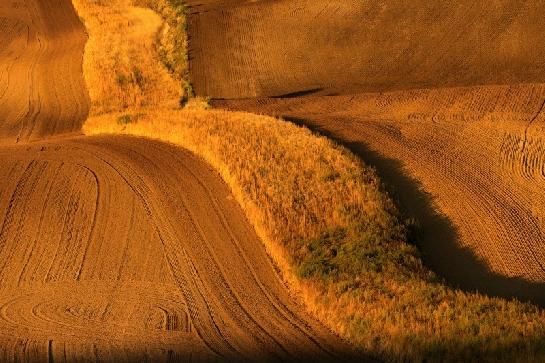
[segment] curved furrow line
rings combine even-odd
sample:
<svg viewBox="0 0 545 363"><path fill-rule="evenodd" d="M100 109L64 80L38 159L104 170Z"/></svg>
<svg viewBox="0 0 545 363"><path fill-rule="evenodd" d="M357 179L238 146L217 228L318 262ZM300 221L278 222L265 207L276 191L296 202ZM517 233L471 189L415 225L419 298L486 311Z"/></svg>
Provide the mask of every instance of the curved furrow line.
<svg viewBox="0 0 545 363"><path fill-rule="evenodd" d="M511 186L497 183L503 178L493 169L474 164L474 160L486 160L493 157L488 148L462 137L456 142L466 146L458 158L451 157L456 148L449 145L453 137L443 138L439 129L428 132L435 138L412 146L410 140L400 140L390 146L389 155L395 155L396 159L402 158L411 172L419 175L419 180L423 180L428 190L432 190L442 199L438 201L442 210L453 216L460 233L461 242L485 259L487 265L503 275L518 277L537 282L543 281L545 277L540 260L535 257L544 244L545 239L529 210L529 205L523 202L526 199L517 197L521 193ZM379 125L378 133L372 136L376 139L384 139ZM384 152L386 146L381 146L380 151ZM477 145L479 149L473 149L472 144ZM439 150L432 145L441 145ZM372 147L378 147L375 140ZM498 253L489 254L492 250Z"/></svg>
<svg viewBox="0 0 545 363"><path fill-rule="evenodd" d="M95 203L93 216L90 225L90 230L89 239L87 240L79 270L78 270L76 279L80 280L89 249L96 232L97 221L102 199L100 181L98 176L96 172L82 164L77 164L77 166L87 171L93 177L94 181L94 187L96 191ZM132 226L133 218L134 210L132 210L131 217L131 224ZM121 265L120 267L120 268L124 265Z"/></svg>
<svg viewBox="0 0 545 363"><path fill-rule="evenodd" d="M213 361L282 361L309 358L319 361L344 358L345 345L308 316L295 304L277 275L260 241L218 175L190 153L158 142L119 137L99 138L65 137L70 133L78 132L89 104L82 77L81 56L85 39L83 28L68 0L27 0L0 4L0 28L11 29L1 34L0 65L0 155L0 265L0 356L10 360L23 359L125 361L146 359ZM63 134L65 138L43 142L37 140Z"/></svg>
<svg viewBox="0 0 545 363"><path fill-rule="evenodd" d="M19 278L22 284L11 285L9 294L13 297L13 289L36 284L91 283L100 285L108 281L121 286L127 277L120 272L126 259L133 264L139 260L128 257L126 245L116 246L128 238L126 226L145 224L154 237L156 246L162 250L158 260L148 263L164 265L169 260L174 276L169 278L186 301L195 331L225 359L238 360L244 357L251 360L290 360L301 356L330 361L331 357L326 351L335 350L331 335L289 302L290 298L278 278L253 230L247 225L241 210L232 200L228 201L229 192L217 175L196 158L173 147L145 140L121 138L80 138L19 147L4 147L0 153L5 160L31 160L19 193L14 193L14 213L19 219L17 225L33 227L44 215L41 207L30 213L21 214L22 209L18 203L32 203L37 198L43 201L44 189L50 195L48 220L60 219L56 232L46 230L55 226L44 226L43 239L20 240L21 246L13 247L11 235L18 233L16 227L4 232L13 260L18 260L31 242L43 244L37 250L45 249L50 251L37 254L27 262L29 270L36 271L31 281ZM247 265L233 238L249 248L260 248L255 271ZM145 219L135 224L133 213L118 213L115 209L133 209L134 199L130 196L136 196ZM58 176L51 192L49 183L35 179L49 179L50 172L39 173L33 169L43 166L57 170ZM267 294L273 294L286 308L288 315L280 314ZM60 331L85 330L83 324L54 328ZM306 322L307 329L302 329L290 319L291 314ZM21 324L38 329L42 324L32 319ZM261 281L274 288L266 294L259 286ZM12 263L6 267L4 276L13 276L12 270ZM279 343L268 342L258 334L266 334ZM89 238L92 224L97 232L94 238ZM115 216L117 228L112 228L110 219ZM101 190L100 194L108 198L97 197L97 185ZM77 232L77 226L86 226L85 231ZM130 238L143 238L140 233ZM343 353L332 353L341 358ZM142 242L149 244L149 237ZM16 301L13 306L24 304ZM224 261L230 261L227 269ZM103 349L103 343L96 343Z"/></svg>
<svg viewBox="0 0 545 363"><path fill-rule="evenodd" d="M18 309L26 304L31 304L32 307L37 306L33 302L40 301L44 293L39 293L52 284L62 288L66 285L74 286L75 291L81 291L74 296L81 296L83 290L79 289L80 283L82 286L89 285L91 288L90 293L93 294L96 289L104 285L111 285L109 300L115 302L122 303L115 314L110 315L121 323L117 328L114 326L108 328L116 338L116 343L128 346L133 346L127 342L126 332L131 332L132 339L140 337L139 339L150 339L150 344L155 344L155 338L144 332L140 332L141 328L125 324L123 322L131 316L124 313L123 306L131 299L142 302L142 298L130 297L135 295L131 290L127 290L123 293L118 293L118 286L122 286L128 282L127 278L138 281L138 276L132 276L128 273L124 275L119 272L117 261L129 260L132 265L139 264L141 273L140 284L151 278L154 279L147 284L153 290L145 290L147 295L152 291L157 291L159 287L167 282L167 288L171 293L179 290L173 283L172 278L168 278L168 270L163 269L163 274L153 278L153 275L146 275L146 265L157 269L156 264L161 264L165 263L162 253L145 256L155 258L150 261L143 259L135 259L134 253L139 251L132 251L133 255L128 258L124 249L119 254L119 259L110 260L104 254L106 253L110 255L115 254L116 250L115 243L118 239L115 232L118 231L120 236L125 235L126 238L128 230L123 227L123 221L117 220L117 229L108 226L108 218L99 218L96 228L99 232L98 235L103 234L105 239L101 242L96 240L92 240L93 245L89 247L89 254L86 263L90 266L88 270L84 269L82 275L78 276L68 271L76 271L69 266L77 267L78 263L73 256L80 255L84 248L83 244L78 242L76 237L77 233L74 233L72 239L76 238L74 241L66 240L63 246L60 253L51 253L43 255L41 259L33 260L33 264L32 269L37 268L42 271L41 276L31 281L25 281L21 287L14 286L6 291L8 285L3 283L0 293L0 298L5 297L13 298L18 295L17 291L25 286L31 286L36 295L27 296L23 300L28 302L12 301L12 306ZM27 310L22 310L19 318L17 318L15 328L13 326L13 322L8 327L0 323L0 330L15 330L16 334L23 334L23 336L31 336L40 337L45 336L54 337L56 333L58 337L62 337L61 341L65 340L65 335L69 336L76 333L82 337L83 341L93 341L93 339L98 339L97 335L98 329L104 329L103 325L108 322L100 322L96 329L92 327L97 325L88 319L90 318L84 315L78 327L69 322L68 324L59 326L56 323L57 319L53 317L51 322L45 325L54 323L57 325L42 328L43 324L33 318L31 313L32 309ZM94 213L90 210L83 215L78 211L83 210L81 206L70 212L70 203L62 201L71 199L69 194L81 201L81 197L76 197L81 191L86 190L90 196L85 203L90 207L96 206L96 197L92 191L88 189L94 182L94 178L91 177L83 179L73 178L74 172L69 167L65 167L64 174L61 170L61 179L66 178L68 174L73 182L74 186L77 185L79 190L76 190L68 184L60 179L55 187L65 191L70 191L63 199L59 198L57 202L53 201L49 206L49 211L50 221L53 222L51 227L55 228L54 218L52 214L58 213L58 218L63 218L66 213L77 216L79 215L90 222L94 219ZM107 187L120 184L117 182L113 183L112 177L107 174L104 167L100 168L96 162L89 162L89 158L88 153L80 153L79 160L74 157L75 151L72 147L63 163L70 165L77 165L74 161L86 164L88 168L95 170L100 180L109 178L112 181L107 183L99 182L99 184ZM42 146L33 147L35 150L26 150L26 156L32 158L39 154L37 164L44 163L45 160L62 158L63 150L56 150L59 144L53 144L56 149L50 148L51 151L37 151L42 149ZM71 305L78 309L85 300L92 304L97 299L89 296L80 300L68 303L70 297L75 295L61 291L56 292L60 301L52 304L58 307L62 311ZM57 232L44 230L38 232L43 237L37 242L43 245L43 248L48 249L51 239L58 240L58 236L62 236L64 228L63 223L57 224ZM127 196L132 195L132 190L125 188L114 188L114 190L105 190L105 194L113 192L118 204ZM130 239L134 248L136 244L149 244L153 241L145 237L151 233L139 233L135 235L132 231ZM17 208L17 203L23 202L24 199L33 200L33 194L41 194L40 188L36 188L33 192L30 192L24 197L19 196L15 202L15 208ZM104 215L112 212L111 205L99 203L99 214L103 217ZM178 350L189 350L184 341L188 340L184 336L180 336L175 344ZM144 309L140 314L144 319L138 317L130 318L131 321L138 321L147 320L146 316L152 313ZM61 251L66 251L66 243L74 245L73 253L67 254ZM6 232L2 232L2 237L7 236L6 240L8 244L15 242ZM97 343L100 349L104 349L110 345L106 342L102 341ZM102 243L107 243L110 245L108 249L101 249L98 245ZM50 260L53 265L48 269L38 268L43 264L50 265ZM25 217L27 221L32 217L32 212L27 211ZM88 223L80 219L77 225L86 226ZM25 159L24 151L15 157L16 159L20 158ZM178 305L180 309L185 310L183 302L179 300ZM158 297L151 298L150 303L154 301L162 295L153 293ZM202 350L202 345L196 344L196 351ZM3 308L4 316L8 315L6 308ZM144 238L144 241L136 242L135 238L140 239ZM126 215L129 219L134 220L134 216ZM132 348L138 354L137 345ZM11 155L16 149L6 152ZM59 195L59 189L55 189L55 194ZM50 316L50 313L45 313L44 318ZM161 334L172 335L169 331ZM52 276L54 280L48 279L48 275ZM123 336L117 335L124 330ZM99 268L104 272L96 271L96 268ZM128 198L129 206L132 199ZM49 274L48 270L52 269L51 275ZM113 300L114 295L120 295ZM164 305L158 302L152 304ZM182 329L187 332L192 329ZM154 222L147 220L148 224ZM171 338L175 339L177 333ZM114 204L114 199L109 202ZM126 268L128 272L132 268ZM164 287L159 291L165 291ZM122 202L120 208L124 207ZM160 245L156 245L160 250ZM108 279L109 275L113 279ZM171 281L170 286L167 281ZM208 355L204 351L204 356ZM4 153L3 158L7 157ZM30 224L27 222L22 225ZM145 222L145 219L139 222ZM52 335L51 332L57 332ZM29 182L33 182L30 178ZM41 215L41 211L37 211ZM75 221L72 225L76 225ZM6 273L5 275L13 275ZM82 168L87 173L86 169ZM116 280L114 276L118 277ZM10 316L17 316L12 314ZM195 337L192 338L194 342Z"/></svg>
<svg viewBox="0 0 545 363"><path fill-rule="evenodd" d="M544 154L541 118L533 125L523 154L522 146L525 127L543 100L543 85L519 85L510 87L490 86L463 89L408 91L384 94L328 97L312 97L293 99L220 101L216 104L233 109L284 116L329 135L343 142L370 164L376 167L384 180L393 187L392 192L408 215L417 218L422 225L420 245L427 263L455 285L471 290L477 289L489 294L526 299L545 305L545 272L543 264L545 256L545 181L542 177Z"/></svg>
<svg viewBox="0 0 545 363"><path fill-rule="evenodd" d="M142 178L154 165L149 163L143 170L133 170L127 160L119 159L114 162L107 160L107 155L112 153L118 147L116 143L112 150L104 150L107 154L100 157L100 161L104 163L122 179L132 192L139 199L163 246L165 255L170 266L170 271L180 286L187 304L196 329L211 350L218 353L225 358L236 359L240 353L227 341L222 330L216 322L215 316L222 316L215 312L207 298L206 293L210 291L203 282L195 266L196 261L191 259L172 231L168 215L165 216L164 206L155 206L154 200L145 196L150 196L151 190L147 187L151 184ZM184 221L177 220L177 224L187 225L194 222L178 210L177 219L184 217ZM190 228L190 232L184 231L186 238L195 239L196 232ZM157 176L165 176L155 170ZM130 160L136 155L130 155ZM189 280L186 275L193 277ZM129 154L133 151L129 149Z"/></svg>
<svg viewBox="0 0 545 363"><path fill-rule="evenodd" d="M545 182L545 141L541 138L535 138L529 137L524 140L521 135L505 134L501 149L501 157L506 169L510 169L514 176L530 182L534 180L541 183Z"/></svg>
<svg viewBox="0 0 545 363"><path fill-rule="evenodd" d="M0 8L0 18L7 18L25 27L26 31L21 31L9 38L2 41L10 51L2 52L1 64L10 64L8 78L3 84L5 88L0 99L2 122L0 126L0 140L22 142L60 133L78 132L88 112L88 97L85 91L81 66L81 53L86 40L83 28L70 3L66 2L38 1L29 0L22 2L9 2Z"/></svg>
<svg viewBox="0 0 545 363"><path fill-rule="evenodd" d="M90 340L114 339L119 340L119 331L124 331L123 338L129 341L149 338L154 335L162 336L165 341L180 343L181 338L190 339L191 328L189 320L185 316L185 307L178 293L170 291L170 286L150 283L134 282L118 285L113 283L96 286L92 283L69 283L65 282L43 286L36 291L32 288L15 290L10 298L2 297L2 325L6 325L19 335L25 327L26 334L35 337L32 339L42 339L46 336L57 339L61 337L86 338ZM164 311L171 324L165 329ZM103 336L95 337L96 331L104 330ZM152 339L150 345L157 344ZM74 294L66 294L71 290Z"/></svg>
<svg viewBox="0 0 545 363"><path fill-rule="evenodd" d="M56 184L57 177L62 167L62 164L57 167L53 170L52 176L46 179L45 196L43 203L40 203L41 206L40 217L39 221L37 225L37 231L42 230L43 225L45 218L45 210L51 196L54 184ZM32 276L25 278L26 272L29 268L30 260L32 256L28 256L23 266L23 269L19 276L18 285L20 285L23 280L28 280L32 279ZM36 236L33 243L32 250L33 252L37 245L39 236Z"/></svg>
<svg viewBox="0 0 545 363"><path fill-rule="evenodd" d="M252 293L245 289L241 291L236 285L240 285L241 277L245 277L246 274L240 276L237 280L232 282L226 281L229 290L235 292L236 305L240 305L245 313L269 339L272 339L285 353L289 354L287 350L282 347L287 344L292 345L288 350L293 352L295 349L300 348L304 341L296 343L297 335L287 337L291 332L290 328L294 329L308 339L321 348L316 340L304 330L303 330L289 318L293 318L294 314L284 305L284 311L280 310L271 296L264 288L254 270L241 249L237 238L231 229L215 198L211 192L190 169L186 169L188 174L192 175L206 191L221 222L222 226L226 231L237 255L234 260L242 260L251 278L244 286L257 286L260 290L256 293ZM228 277L230 274L225 272L225 267L219 262L223 259L214 252L213 244L209 242L207 244L209 252L224 276ZM288 338L283 344L274 337ZM253 314L248 311L256 306L260 308L257 310L253 309ZM287 321L290 325L287 330L284 325ZM247 306L247 302L255 300L250 306ZM275 309L270 312L269 307ZM291 343L289 339L295 339ZM259 322L255 319L259 317ZM281 317L277 321L276 317ZM200 231L204 230L201 226ZM198 222L199 219L193 219Z"/></svg>
<svg viewBox="0 0 545 363"><path fill-rule="evenodd" d="M185 192L183 198L175 203L164 202L162 208L156 208L151 205L147 208L150 212L150 216L168 210L167 205L176 205L176 210L172 214L179 219L188 214L188 222L178 221L175 225L167 221L167 228L161 228L160 234L164 236L181 235L190 235L183 243L177 245L186 247L177 252L181 254L191 253L192 269L197 269L199 280L204 284L201 290L206 290L206 307L213 309L212 316L218 315L227 320L231 316L237 316L237 321L230 323L240 327L239 335L231 336L230 340L234 343L247 340L251 342L255 339L260 325L254 327L254 315L258 316L269 310L265 295L262 299L263 292L254 290L256 285L254 281L245 282L249 273L241 273L244 269L245 263L236 263L237 258L231 252L231 247L226 243L229 237L225 236L220 222L215 222L216 217L212 217L211 212L217 209L214 204L206 201L209 190L201 187L205 185L214 185L215 195L219 194L228 195L225 186L210 178L210 172L206 172L206 168L199 167L196 161L188 160L173 148L159 144L153 145L149 143L140 145L147 148L137 152L135 146L129 150L122 141L116 145L120 152L131 152L131 161L139 161L140 167L136 170L128 171L131 167L124 162L118 162L112 163L117 170L123 169L122 174L131 176L131 181L127 181L137 190L144 189L146 185L161 184L172 178L172 185L177 181L186 187L199 181L200 177L194 178L183 170L189 167L183 164L191 165L190 169L194 172L198 170L200 175L204 175L206 183L200 182L202 186L197 189L193 188L190 193ZM152 148L161 153L176 153L177 157L184 161L177 170L174 177L165 173L166 165L159 165L169 159L171 163L176 158L149 158ZM166 194L145 203L156 203L161 200L172 200L172 196L183 194L167 184L157 189L165 191ZM241 212L232 201L229 209L230 221L229 225L241 226L232 215L237 214L241 220L245 220ZM276 339L280 338L286 342L282 344L291 344L285 340L291 333L285 329L290 327L281 318L281 323L284 327L284 331L276 330ZM257 242L257 238L251 229L246 227L242 229L243 237L236 238ZM305 338L302 343L291 348L292 354L297 354L298 350L313 348ZM260 317L261 323L269 327L263 331L269 334L274 331L267 321L275 316ZM261 278L278 279L269 263L268 275L261 270ZM241 300L228 295L244 290L251 291ZM220 266L219 260L229 260L230 272L225 272L225 266ZM262 305L256 310L256 303L248 304L251 299L259 301L263 299ZM224 279L239 275L231 284ZM244 305L252 307L252 315L245 311ZM172 264L178 267L181 258L172 258L177 261ZM229 333L229 329L219 327L224 331L221 335ZM190 203L186 201L187 196L193 196ZM223 254L221 259L213 256L219 253ZM206 240L215 241L206 247ZM293 334L299 336L302 332L296 330ZM163 241L167 241L173 237L163 237ZM183 267L174 268L176 274ZM179 232L168 232L170 228ZM311 350L305 350L305 354L310 354ZM133 175L137 175L136 180L132 181ZM231 257L226 258L225 253L229 253ZM189 225L194 232L189 233ZM203 226L203 222L205 227L199 229L198 225ZM163 219L154 217L154 221ZM188 226L180 230L187 222ZM234 284L243 284L240 288ZM219 234L222 240L217 240ZM247 343L252 346L257 343ZM267 259L263 253L261 257ZM223 290L216 291L223 286ZM145 165L144 170L139 169ZM256 344L261 347L261 342ZM155 181L145 180L149 178ZM216 342L215 347L220 346ZM205 208L206 204L211 207ZM195 196L200 196L197 200ZM206 219L202 216L206 214ZM243 318L245 314L248 318ZM275 313L274 309L270 312ZM221 210L226 207L222 206Z"/></svg>
<svg viewBox="0 0 545 363"><path fill-rule="evenodd" d="M224 213L225 208L220 205L215 193L210 189L210 183L203 181L203 177L197 174L198 168L189 168L184 165L186 171L200 186L206 193L211 204L211 208L218 216L219 222L228 234L230 243L226 244L227 248L222 250L226 253L233 251L237 254L227 260L234 261L240 261L249 272L242 277L249 278L247 286L259 288L258 292L239 300L241 304L256 299L258 310L253 313L260 316L261 325L267 324L266 331L276 331L277 337L287 336L294 329L321 349L324 349L323 353L330 354L339 348L325 347L326 342L317 342L311 333L317 326L312 326L293 311L285 302L292 300L286 292L279 279L275 278L272 272L274 268L266 256L247 245L248 238L242 240L238 238L234 228ZM234 274L225 273L225 267L220 265L221 258L213 250L218 248L208 242L209 250L226 278ZM259 270L270 270L272 278L260 282ZM235 282L230 284L230 289L248 294L235 285L241 281L239 277ZM174 154L171 149L172 158L179 158L179 154ZM300 341L295 346L302 346L306 342ZM244 231L242 235L247 235L250 231ZM187 205L196 204L185 201ZM296 335L289 339L297 339ZM247 308L253 308L255 303ZM275 326L269 326L274 321ZM261 302L261 298L266 299ZM289 325L285 326L287 321Z"/></svg>

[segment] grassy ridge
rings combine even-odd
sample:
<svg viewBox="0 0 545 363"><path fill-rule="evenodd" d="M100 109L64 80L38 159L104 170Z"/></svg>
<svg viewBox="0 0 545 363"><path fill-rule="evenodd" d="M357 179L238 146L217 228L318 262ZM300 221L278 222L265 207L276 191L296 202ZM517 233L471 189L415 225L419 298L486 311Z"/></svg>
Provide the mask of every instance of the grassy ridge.
<svg viewBox="0 0 545 363"><path fill-rule="evenodd" d="M299 291L307 307L331 328L360 347L390 361L538 361L545 356L545 314L533 305L461 292L448 288L431 272L423 266L417 249L404 241L404 229L390 200L383 192L374 173L342 148L293 124L263 116L221 111L180 110L151 112L134 123L120 125L107 115L90 119L84 127L87 134L124 134L149 137L174 143L190 150L207 160L220 173L231 189L294 291Z"/></svg>
<svg viewBox="0 0 545 363"><path fill-rule="evenodd" d="M448 288L431 272L423 266L417 248L405 242L405 230L391 201L382 190L374 172L343 148L304 129L283 121L256 115L197 109L194 103L182 110L163 106L167 100L163 88L148 81L155 78L149 75L165 73L157 53L135 49L134 65L149 64L142 68L142 98L149 92L153 93L143 106L138 102L113 107L108 95L94 90L104 87L103 82L88 82L97 79L113 82L109 87L125 89L116 81L116 62L104 62L109 68L96 66L116 52L92 46L93 52L86 52L86 75L91 93L102 97L92 97L98 110L110 109L109 113L95 111L84 127L86 134L117 133L151 137L180 145L203 157L222 175L294 291L298 291L306 306L331 328L357 345L381 358L393 361L539 361L545 359L545 313L533 305L461 292ZM73 0L89 29L91 43L104 32L111 32L110 25L96 22L96 18L115 10L115 15L126 16L133 11L129 1L111 0L106 4L98 5L90 0ZM120 21L124 27L117 30L125 34L135 32L145 38L140 44L151 44L163 27L157 25L154 31L137 31L143 22ZM178 69L169 67L182 80L188 67L181 62ZM184 41L172 46L173 54L183 54ZM154 8L171 4L166 0L150 0ZM180 93L173 92L171 99L175 105ZM168 80L164 87L168 88L180 82ZM173 14L182 14L173 7Z"/></svg>
<svg viewBox="0 0 545 363"><path fill-rule="evenodd" d="M91 115L95 115L124 110L159 107L176 108L183 94L178 81L174 80L162 66L157 54L156 35L163 25L162 18L150 9L133 6L131 0L73 0L74 5L85 24L89 37L85 50L83 69L91 100Z"/></svg>
<svg viewBox="0 0 545 363"><path fill-rule="evenodd" d="M186 17L187 8L182 0L139 0L134 4L148 7L160 14L164 20L163 24L157 36L157 50L161 60L172 76L181 82L184 92L181 99L181 103L185 104L190 98L195 97L194 91L190 81L188 52L187 54L188 41L187 37L188 25Z"/></svg>
<svg viewBox="0 0 545 363"><path fill-rule="evenodd" d="M219 171L261 236L267 241L270 252L282 263L283 267L307 278L333 274L340 267L326 259L332 256L335 246L331 246L330 253L322 256L322 245L315 243L316 238L324 236L324 230L332 241L351 229L376 241L387 243L402 239L403 229L398 222L396 210L390 200L381 190L379 181L373 170L364 167L360 161L345 150L323 137L317 137L308 130L280 120L244 113L213 110L160 110L139 115L137 122L125 122L125 115L117 118L107 115L90 118L84 126L86 134L117 133L155 138L183 146L204 158Z"/></svg>

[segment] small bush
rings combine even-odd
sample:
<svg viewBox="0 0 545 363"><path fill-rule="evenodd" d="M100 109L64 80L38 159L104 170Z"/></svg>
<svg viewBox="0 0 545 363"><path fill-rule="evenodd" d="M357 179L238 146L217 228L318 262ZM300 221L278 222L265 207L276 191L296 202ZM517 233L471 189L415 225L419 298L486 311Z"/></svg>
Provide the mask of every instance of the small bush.
<svg viewBox="0 0 545 363"><path fill-rule="evenodd" d="M141 89L143 89L145 85L145 79L143 73L141 69L135 66L134 65L132 72L134 83Z"/></svg>
<svg viewBox="0 0 545 363"><path fill-rule="evenodd" d="M124 74L122 73L118 73L116 76L116 82L120 87L124 87L125 86L130 82L128 77Z"/></svg>
<svg viewBox="0 0 545 363"><path fill-rule="evenodd" d="M136 123L137 121L145 116L146 115L142 113L138 113L133 115L129 114L122 115L118 117L117 122L118 125L126 125Z"/></svg>

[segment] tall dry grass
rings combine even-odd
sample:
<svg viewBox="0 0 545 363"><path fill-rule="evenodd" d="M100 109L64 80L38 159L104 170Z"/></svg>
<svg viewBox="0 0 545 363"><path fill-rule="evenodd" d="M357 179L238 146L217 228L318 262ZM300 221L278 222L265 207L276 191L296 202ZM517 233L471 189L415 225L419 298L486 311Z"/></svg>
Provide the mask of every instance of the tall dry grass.
<svg viewBox="0 0 545 363"><path fill-rule="evenodd" d="M138 0L139 4L145 6L154 10L161 15L164 20L163 24L157 36L157 48L160 58L173 77L181 82L184 91L182 103L195 96L189 73L188 42L188 25L186 17L187 8L183 0Z"/></svg>
<svg viewBox="0 0 545 363"><path fill-rule="evenodd" d="M307 307L331 328L363 349L389 361L536 361L545 357L545 313L533 305L458 291L449 288L422 264L418 251L403 239L404 234L393 205L383 192L374 173L345 150L330 142L290 123L261 116L221 111L195 111L179 110L148 113L136 122L122 125L107 115L88 120L84 128L87 134L123 134L155 138L182 146L203 157L218 170L231 189L294 290L299 292Z"/></svg>
<svg viewBox="0 0 545 363"><path fill-rule="evenodd" d="M166 75L151 47L161 26L148 27L146 31L132 28L147 27L140 22L121 20L131 14L131 2L112 0L99 6L93 0L73 0L88 27L91 38L85 57L85 70L95 110L83 128L86 134L110 133L143 136L171 142L186 148L201 156L220 172L292 287L305 302L307 307L327 325L363 349L389 361L545 361L545 312L532 305L453 290L423 266L417 248L405 242L403 226L391 201L382 190L374 172L343 148L304 129L283 121L249 114L186 108L178 111L162 105L175 102L181 93L167 91L159 87L146 88L152 94L141 102L114 102L104 89L116 88L117 62L105 59L136 45L119 45L122 50L105 50L93 39L116 38L110 25L97 20L112 12L119 18L117 32L145 35L144 49L135 51L137 64L150 64L144 68L145 73ZM170 79L165 84L166 90L179 85ZM147 10L137 10L142 13L154 18Z"/></svg>
<svg viewBox="0 0 545 363"><path fill-rule="evenodd" d="M154 138L179 145L202 157L218 170L231 189L261 237L266 241L269 250L286 270L292 270L293 263L301 264L305 259L304 241L320 236L324 231L356 225L370 233L380 232L387 236L401 238L402 229L396 217L395 209L389 198L380 190L380 184L373 170L364 167L358 159L324 137L318 137L308 130L280 120L246 113L212 110L186 109L177 111L163 110L139 114L136 122L118 122L123 114L102 116L90 118L83 127L86 134L124 134ZM292 274L291 282L296 284L298 279L294 279Z"/></svg>
<svg viewBox="0 0 545 363"><path fill-rule="evenodd" d="M74 5L86 27L89 37L85 50L85 56L83 62L84 74L91 100L91 116L115 111L159 107L176 108L183 94L178 82L172 78L162 65L156 51L156 35L163 25L161 17L151 9L135 6L132 0L73 0Z"/></svg>

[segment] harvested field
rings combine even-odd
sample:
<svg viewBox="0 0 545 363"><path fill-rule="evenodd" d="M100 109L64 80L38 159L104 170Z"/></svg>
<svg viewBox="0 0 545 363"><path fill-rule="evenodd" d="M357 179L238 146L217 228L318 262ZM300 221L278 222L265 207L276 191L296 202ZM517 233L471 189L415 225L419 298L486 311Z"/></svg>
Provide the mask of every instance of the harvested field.
<svg viewBox="0 0 545 363"><path fill-rule="evenodd" d="M340 3L301 0L247 2L226 9L222 4L191 15L191 73L198 95L229 99L262 96L258 99L214 101L217 106L285 117L321 131L345 143L375 167L396 194L408 216L416 217L422 225L420 243L426 258L434 269L458 286L502 296L515 296L545 305L545 223L544 165L545 90L540 82L545 78L543 23L531 15L544 10L535 2L496 2L490 7L464 1L449 5L398 2ZM352 93L344 96L318 96L325 93ZM435 87L429 90L403 90L415 87ZM395 19L403 22L394 27L388 25ZM393 90L374 94L360 92Z"/></svg>
<svg viewBox="0 0 545 363"><path fill-rule="evenodd" d="M261 244L225 185L204 163L187 152L161 143L125 137L97 137L1 148L1 173L4 182L0 199L2 207L1 259L2 263L0 299L2 303L1 336L11 336L16 343L1 342L6 357L33 358L27 354L45 354L61 360L65 350L77 357L102 361L148 357L164 360L170 357L183 361L189 356L197 360L282 359L297 357L332 360L341 345L326 331L303 314L300 308L292 304ZM18 354L15 349L22 346L27 348Z"/></svg>
<svg viewBox="0 0 545 363"><path fill-rule="evenodd" d="M543 131L543 116L540 111L545 95L544 86L505 86L401 92L387 94L305 98L286 100L226 101L227 107L279 115L306 125L343 142L370 164L375 166L383 180L387 183L407 216L416 218L420 225L418 241L428 265L456 286L500 296L515 297L545 305L545 219L544 138L540 135Z"/></svg>
<svg viewBox="0 0 545 363"><path fill-rule="evenodd" d="M428 3L291 1L189 1L190 58L182 48L166 49L168 75L156 53L185 26L184 4L165 0L159 6L175 6L172 34L158 15L133 4L152 6L149 0L73 0L90 36L82 66L85 32L69 0L13 0L0 6L0 92L0 361L348 361L354 350L324 326L350 340L368 355L392 361L541 361L545 355L545 311L536 305L452 289L422 264L418 250L406 242L395 208L372 171L344 149L291 124L249 114L197 109L176 110L183 94L192 94L191 83L182 91L178 82L187 80L186 60L198 94L220 98L215 105L282 116L333 136L377 168L407 214L421 224L416 236L427 262L453 285L493 295L513 297L544 305L544 145L543 32L538 3L497 1L487 6L464 2L442 7ZM162 142L124 136L82 136L80 127L89 112L93 115L84 129L87 134L110 130L175 142L206 158L210 165L190 152ZM297 281L305 306L289 293L279 274ZM89 98L81 73L89 85Z"/></svg>
<svg viewBox="0 0 545 363"><path fill-rule="evenodd" d="M353 288L373 274L368 271L356 276L347 293L339 282L331 279L316 300L325 309L322 320L335 327L335 319L343 315L340 332L350 340L395 361L445 360L462 361L539 361L543 359L544 331L519 332L523 339L505 336L520 330L511 324L531 315L521 312L530 306L545 306L545 232L544 153L545 109L543 25L533 14L543 13L543 4L528 1L479 4L465 1L447 5L418 2L341 2L296 0L242 2L227 7L222 0L190 12L190 70L197 95L215 98L211 103L219 108L278 116L330 136L358 154L366 164L374 166L407 217L415 221L414 237L427 263L455 289L440 287L423 274L398 286ZM525 326L541 325L543 310L536 308ZM315 244L328 247L331 242L328 235ZM506 299L485 300L477 292ZM532 302L523 308L511 299ZM391 275L383 270L380 279Z"/></svg>
<svg viewBox="0 0 545 363"><path fill-rule="evenodd" d="M221 178L200 159L187 151L159 142L127 137L85 137L77 135L90 107L82 75L82 55L85 38L84 30L69 0L24 0L0 5L1 42L8 45L0 50L0 226L0 361L13 361L234 361L347 360L352 349L305 313L287 292L256 234Z"/></svg>
<svg viewBox="0 0 545 363"><path fill-rule="evenodd" d="M86 40L82 25L68 2L36 1L3 1L0 5L0 78L0 135L3 141L24 141L33 140L61 133L78 132L87 114L89 103L82 76L81 53ZM46 18L63 19L63 21L47 21Z"/></svg>
<svg viewBox="0 0 545 363"><path fill-rule="evenodd" d="M391 0L387 1L340 1L318 0L205 1L189 0L189 4L197 4L190 19L190 42L191 74L197 94L218 98L227 98L304 95L313 93L322 94L347 94L418 88L430 88L492 84L508 84L545 81L545 48L543 40L545 25L541 18L544 8L541 2L499 0L485 5L467 0L446 4L440 2Z"/></svg>

